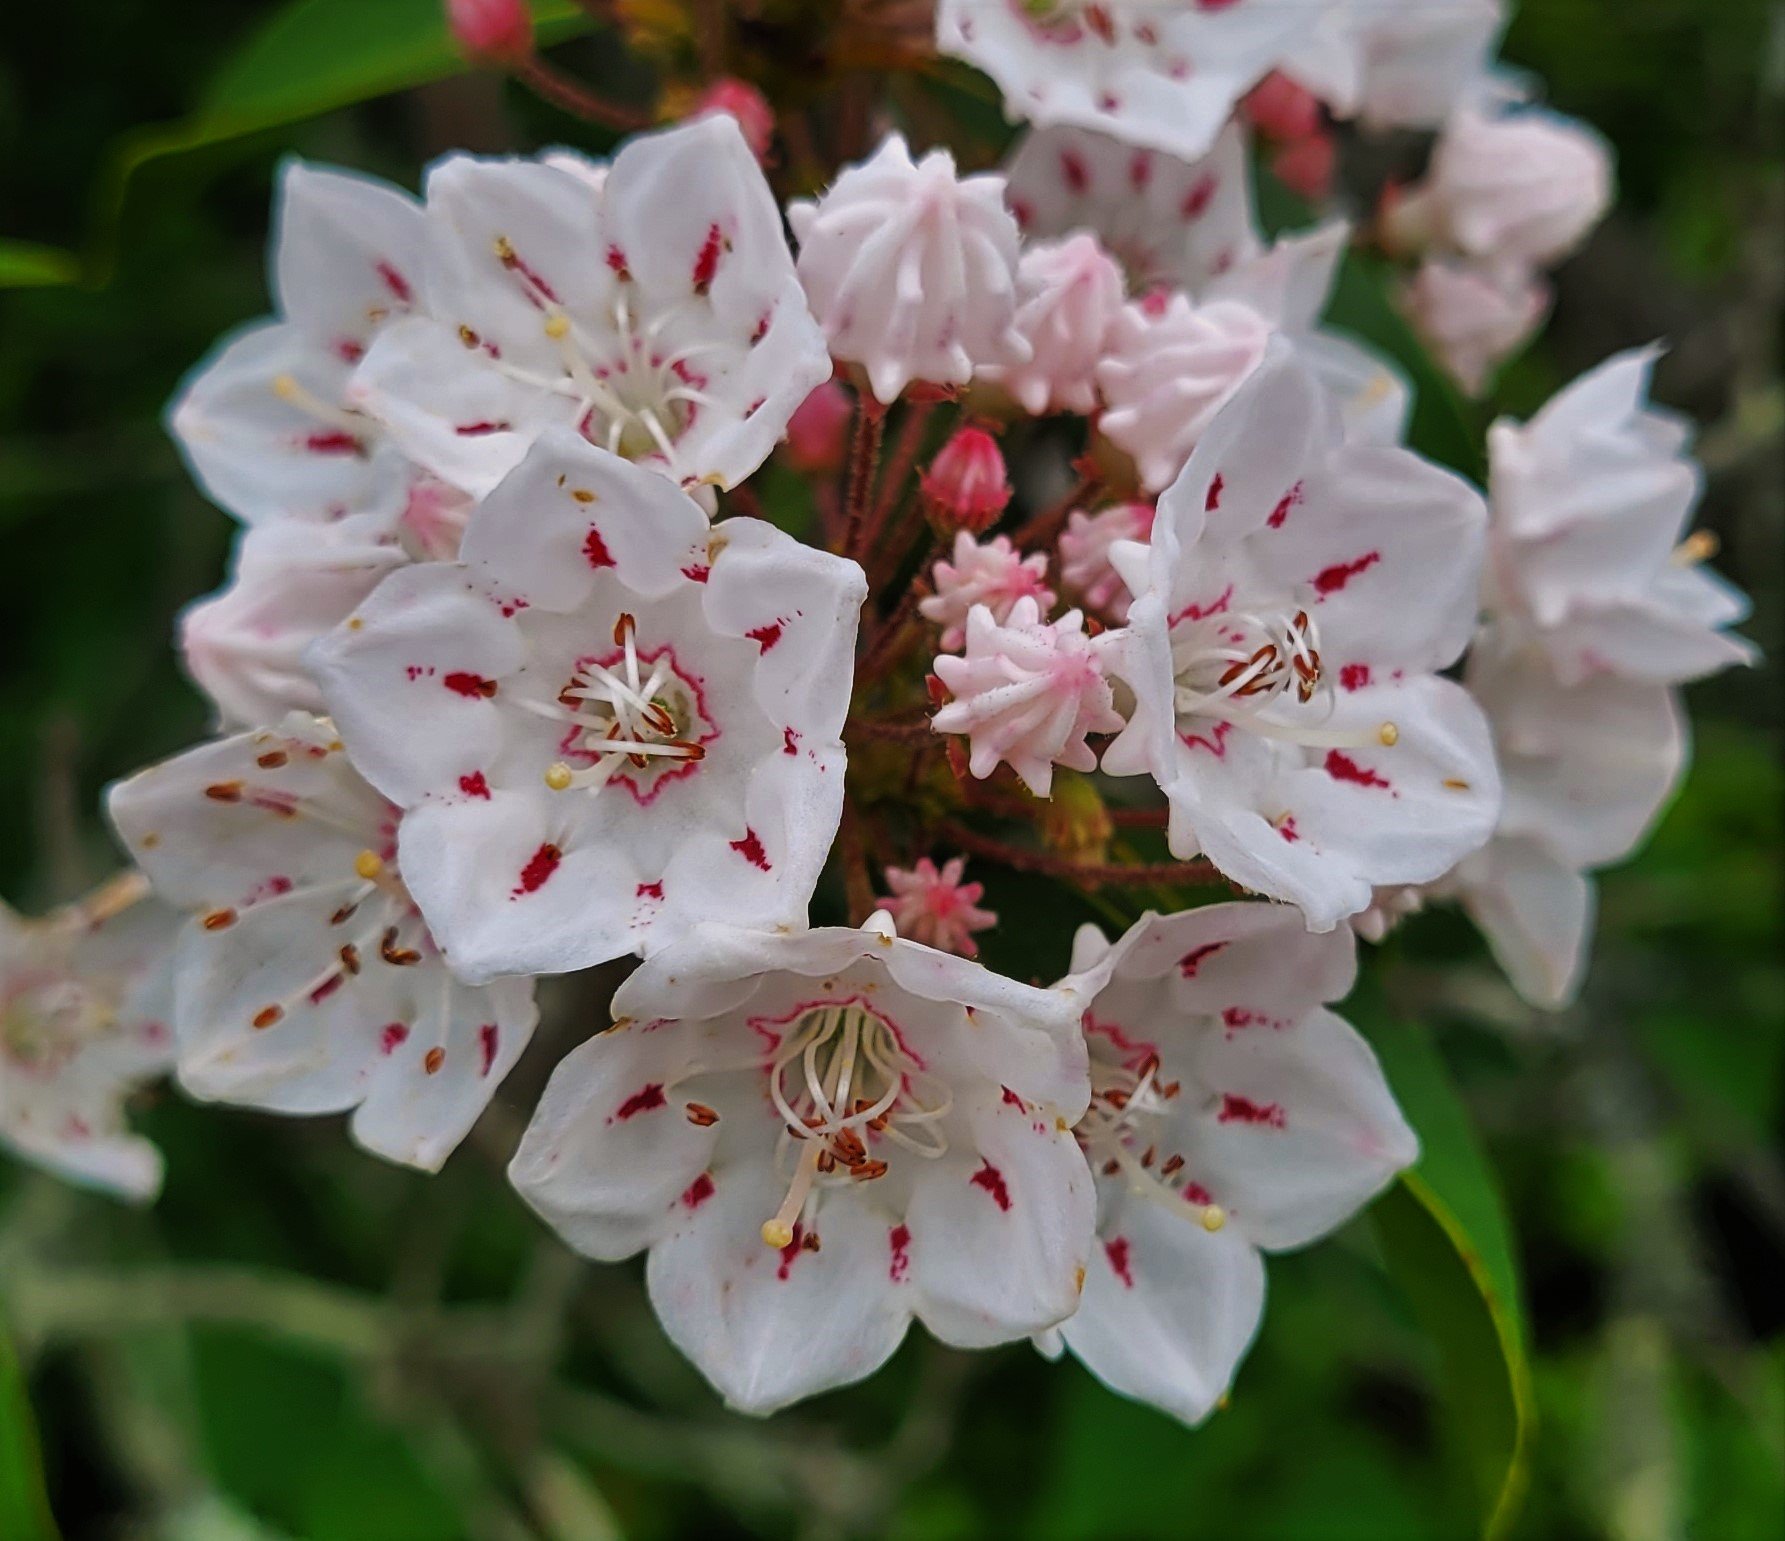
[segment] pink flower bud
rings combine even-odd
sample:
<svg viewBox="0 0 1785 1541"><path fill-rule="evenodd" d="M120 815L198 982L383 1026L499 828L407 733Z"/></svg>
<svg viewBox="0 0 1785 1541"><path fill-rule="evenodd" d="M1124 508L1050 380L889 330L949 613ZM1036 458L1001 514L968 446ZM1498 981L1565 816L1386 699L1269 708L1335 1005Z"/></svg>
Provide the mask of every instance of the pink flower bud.
<svg viewBox="0 0 1785 1541"><path fill-rule="evenodd" d="M1271 158L1271 170L1283 185L1304 198L1314 201L1323 200L1331 192L1336 158L1336 143L1330 131L1321 130L1282 145Z"/></svg>
<svg viewBox="0 0 1785 1541"><path fill-rule="evenodd" d="M716 113L728 115L737 120L747 144L760 163L765 161L775 133L775 114L767 98L753 85L731 76L713 82L698 97L689 113L690 118Z"/></svg>
<svg viewBox="0 0 1785 1541"><path fill-rule="evenodd" d="M444 0L449 30L460 48L472 58L498 63L519 63L530 58L534 50L532 16L524 0Z"/></svg>
<svg viewBox="0 0 1785 1541"><path fill-rule="evenodd" d="M816 474L833 472L841 467L845 454L848 431L853 412L851 394L837 381L833 379L824 382L811 391L789 419L784 448L785 458L795 470Z"/></svg>
<svg viewBox="0 0 1785 1541"><path fill-rule="evenodd" d="M1012 496L1004 459L995 437L982 428L968 427L956 431L919 479L921 492L930 518L947 533L963 530L977 534L989 528L1005 510Z"/></svg>
<svg viewBox="0 0 1785 1541"><path fill-rule="evenodd" d="M1270 138L1288 142L1297 141L1315 134L1322 128L1320 104L1312 92L1279 71L1272 71L1242 100L1241 109L1246 119L1261 133Z"/></svg>

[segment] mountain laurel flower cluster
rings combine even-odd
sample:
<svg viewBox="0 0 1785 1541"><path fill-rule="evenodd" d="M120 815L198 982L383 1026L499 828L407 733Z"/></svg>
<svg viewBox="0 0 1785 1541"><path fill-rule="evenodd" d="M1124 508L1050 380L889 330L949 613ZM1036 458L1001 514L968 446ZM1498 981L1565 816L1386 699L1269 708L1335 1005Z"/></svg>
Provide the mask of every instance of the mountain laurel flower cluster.
<svg viewBox="0 0 1785 1541"><path fill-rule="evenodd" d="M1492 70L1498 0L942 1L900 47L984 70L1020 128L999 170L890 134L840 165L745 78L680 93L690 119L626 139L610 157L446 155L411 194L350 172L289 163L275 192L272 316L229 336L182 386L167 421L201 490L242 527L224 588L185 610L178 645L216 736L114 784L105 806L134 867L41 920L0 909L0 1145L67 1178L147 1199L161 1159L126 1119L129 1098L165 1073L190 1097L290 1115L341 1114L365 1151L425 1172L497 1151L520 1198L576 1252L604 1262L638 1255L663 1329L732 1406L761 1414L874 1373L915 1323L961 1349L1025 1341L1190 1424L1220 1406L1263 1319L1264 1258L1333 1232L1419 1158L1419 1143L1366 1039L1340 1015L1360 952L1428 904L1459 905L1528 1002L1566 1005L1587 969L1596 874L1638 848L1687 770L1683 684L1750 660L1743 596L1710 571L1687 426L1647 402L1656 347L1619 354L1487 441L1485 489L1406 444L1416 370L1349 333L1352 248L1375 246L1439 363L1475 393L1548 311L1546 279L1607 211L1613 169L1596 134L1511 98ZM1297 151L1281 174L1317 195L1360 132L1436 130L1423 178L1383 189L1377 218L1266 234L1253 203L1253 162ZM453 5L454 35L487 64L539 72L524 6ZM517 1144L479 1117L506 1090L545 1086ZM611 995L610 1026L555 1008Z"/></svg>

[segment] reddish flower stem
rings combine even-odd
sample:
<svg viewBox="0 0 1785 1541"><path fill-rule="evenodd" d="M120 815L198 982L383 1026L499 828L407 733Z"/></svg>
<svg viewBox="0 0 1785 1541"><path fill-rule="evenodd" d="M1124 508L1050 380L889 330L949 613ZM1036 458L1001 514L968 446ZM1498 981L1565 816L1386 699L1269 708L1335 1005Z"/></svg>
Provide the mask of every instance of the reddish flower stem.
<svg viewBox="0 0 1785 1541"><path fill-rule="evenodd" d="M844 555L859 558L863 554L862 537L884 430L885 409L868 395L860 398L851 449L845 510L845 527L842 550Z"/></svg>
<svg viewBox="0 0 1785 1541"><path fill-rule="evenodd" d="M839 848L842 861L846 903L851 925L860 926L876 908L872 877L860 818L854 807L846 801L839 830Z"/></svg>
<svg viewBox="0 0 1785 1541"><path fill-rule="evenodd" d="M850 719L845 729L845 740L876 739L901 742L930 743L936 736L927 718L916 721L899 721L880 718Z"/></svg>
<svg viewBox="0 0 1785 1541"><path fill-rule="evenodd" d="M535 55L513 66L514 76L542 99L587 122L619 132L630 132L647 127L651 119L636 110L619 106L597 96L568 74Z"/></svg>
<svg viewBox="0 0 1785 1541"><path fill-rule="evenodd" d="M1228 882L1204 857L1187 862L1140 863L1085 863L1051 853L1023 848L975 831L954 821L945 821L936 828L939 839L966 852L1020 871L1060 878L1082 888L1093 889L1107 886L1202 885Z"/></svg>
<svg viewBox="0 0 1785 1541"><path fill-rule="evenodd" d="M1105 810L1116 827L1165 828L1169 821L1169 810L1164 808L1109 808Z"/></svg>
<svg viewBox="0 0 1785 1541"><path fill-rule="evenodd" d="M900 502L901 496L917 460L934 404L926 402L909 403L881 480L880 491L864 540L864 550L874 550Z"/></svg>

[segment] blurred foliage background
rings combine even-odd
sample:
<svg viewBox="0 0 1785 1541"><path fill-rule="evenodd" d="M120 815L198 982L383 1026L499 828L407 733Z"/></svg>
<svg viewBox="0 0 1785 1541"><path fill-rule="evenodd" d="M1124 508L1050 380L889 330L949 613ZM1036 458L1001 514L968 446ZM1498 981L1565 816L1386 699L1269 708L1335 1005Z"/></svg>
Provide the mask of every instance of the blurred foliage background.
<svg viewBox="0 0 1785 1541"><path fill-rule="evenodd" d="M1267 1323L1226 1409L1193 1433L1019 1347L969 1358L914 1338L876 1381L765 1424L728 1416L656 1331L636 1268L589 1269L567 1256L506 1191L500 1162L555 1056L595 1026L603 978L554 985L544 1032L468 1146L431 1181L359 1155L334 1120L284 1121L157 1098L142 1121L170 1158L165 1197L145 1213L71 1191L0 1159L0 1539L63 1537L214 1541L546 1541L739 1535L1444 1541L1488 1531L1545 1541L1771 1541L1785 1524L1785 952L1781 952L1779 678L1771 666L1694 690L1697 764L1648 852L1603 883L1603 931L1585 999L1561 1018L1520 1007L1457 918L1424 916L1387 947L1350 1012L1373 1037L1427 1144L1422 1172L1325 1247L1273 1261ZM607 142L491 77L457 72L428 0L62 0L0 14L0 723L0 893L23 909L71 897L116 860L94 811L104 782L203 734L206 714L169 648L176 609L219 583L231 525L188 484L158 421L164 401L220 332L262 312L269 185L277 157L291 150L414 183L443 150ZM1556 319L1483 408L1462 407L1427 378L1419 447L1463 465L1492 414L1521 413L1616 348L1667 337L1657 395L1698 419L1721 567L1756 596L1755 637L1779 657L1785 401L1779 367L1785 264L1785 13L1765 0L1526 0L1505 52L1617 145L1620 208L1560 279ZM1021 975L1056 972L1074 902L993 880L1004 921L987 961ZM907 107L925 138L957 111L971 138L996 134L984 105L949 77ZM1368 269L1353 268L1341 293L1342 320L1407 352ZM562 59L627 90L611 38L572 38ZM570 4L541 5L559 35L581 31Z"/></svg>

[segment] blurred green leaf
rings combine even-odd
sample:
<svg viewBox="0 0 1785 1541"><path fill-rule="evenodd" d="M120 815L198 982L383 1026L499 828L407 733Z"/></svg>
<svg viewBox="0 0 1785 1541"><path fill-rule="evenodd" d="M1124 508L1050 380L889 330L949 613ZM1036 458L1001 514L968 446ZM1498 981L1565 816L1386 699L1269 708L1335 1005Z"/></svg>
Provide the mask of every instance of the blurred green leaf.
<svg viewBox="0 0 1785 1541"><path fill-rule="evenodd" d="M114 267L126 205L138 175L155 162L224 146L376 97L460 73L469 67L446 30L442 0L292 0L259 29L211 82L192 115L175 123L135 129L120 140L97 194L93 237L84 258L16 242L0 247L0 289L78 282L105 283ZM554 43L588 28L590 18L570 0L531 0L542 44Z"/></svg>
<svg viewBox="0 0 1785 1541"><path fill-rule="evenodd" d="M1386 1264L1436 1349L1440 1367L1440 1399L1482 1502L1482 1534L1491 1540L1509 1532L1526 1489L1534 1420L1534 1400L1511 1236L1494 1179L1448 1073L1425 1031L1408 1025L1383 1021L1370 1034L1400 1104L1421 1138L1422 1158L1371 1211Z"/></svg>
<svg viewBox="0 0 1785 1541"><path fill-rule="evenodd" d="M44 1483L35 1422L23 1378L9 1335L0 1323L0 1535L11 1541L53 1541L57 1534Z"/></svg>

